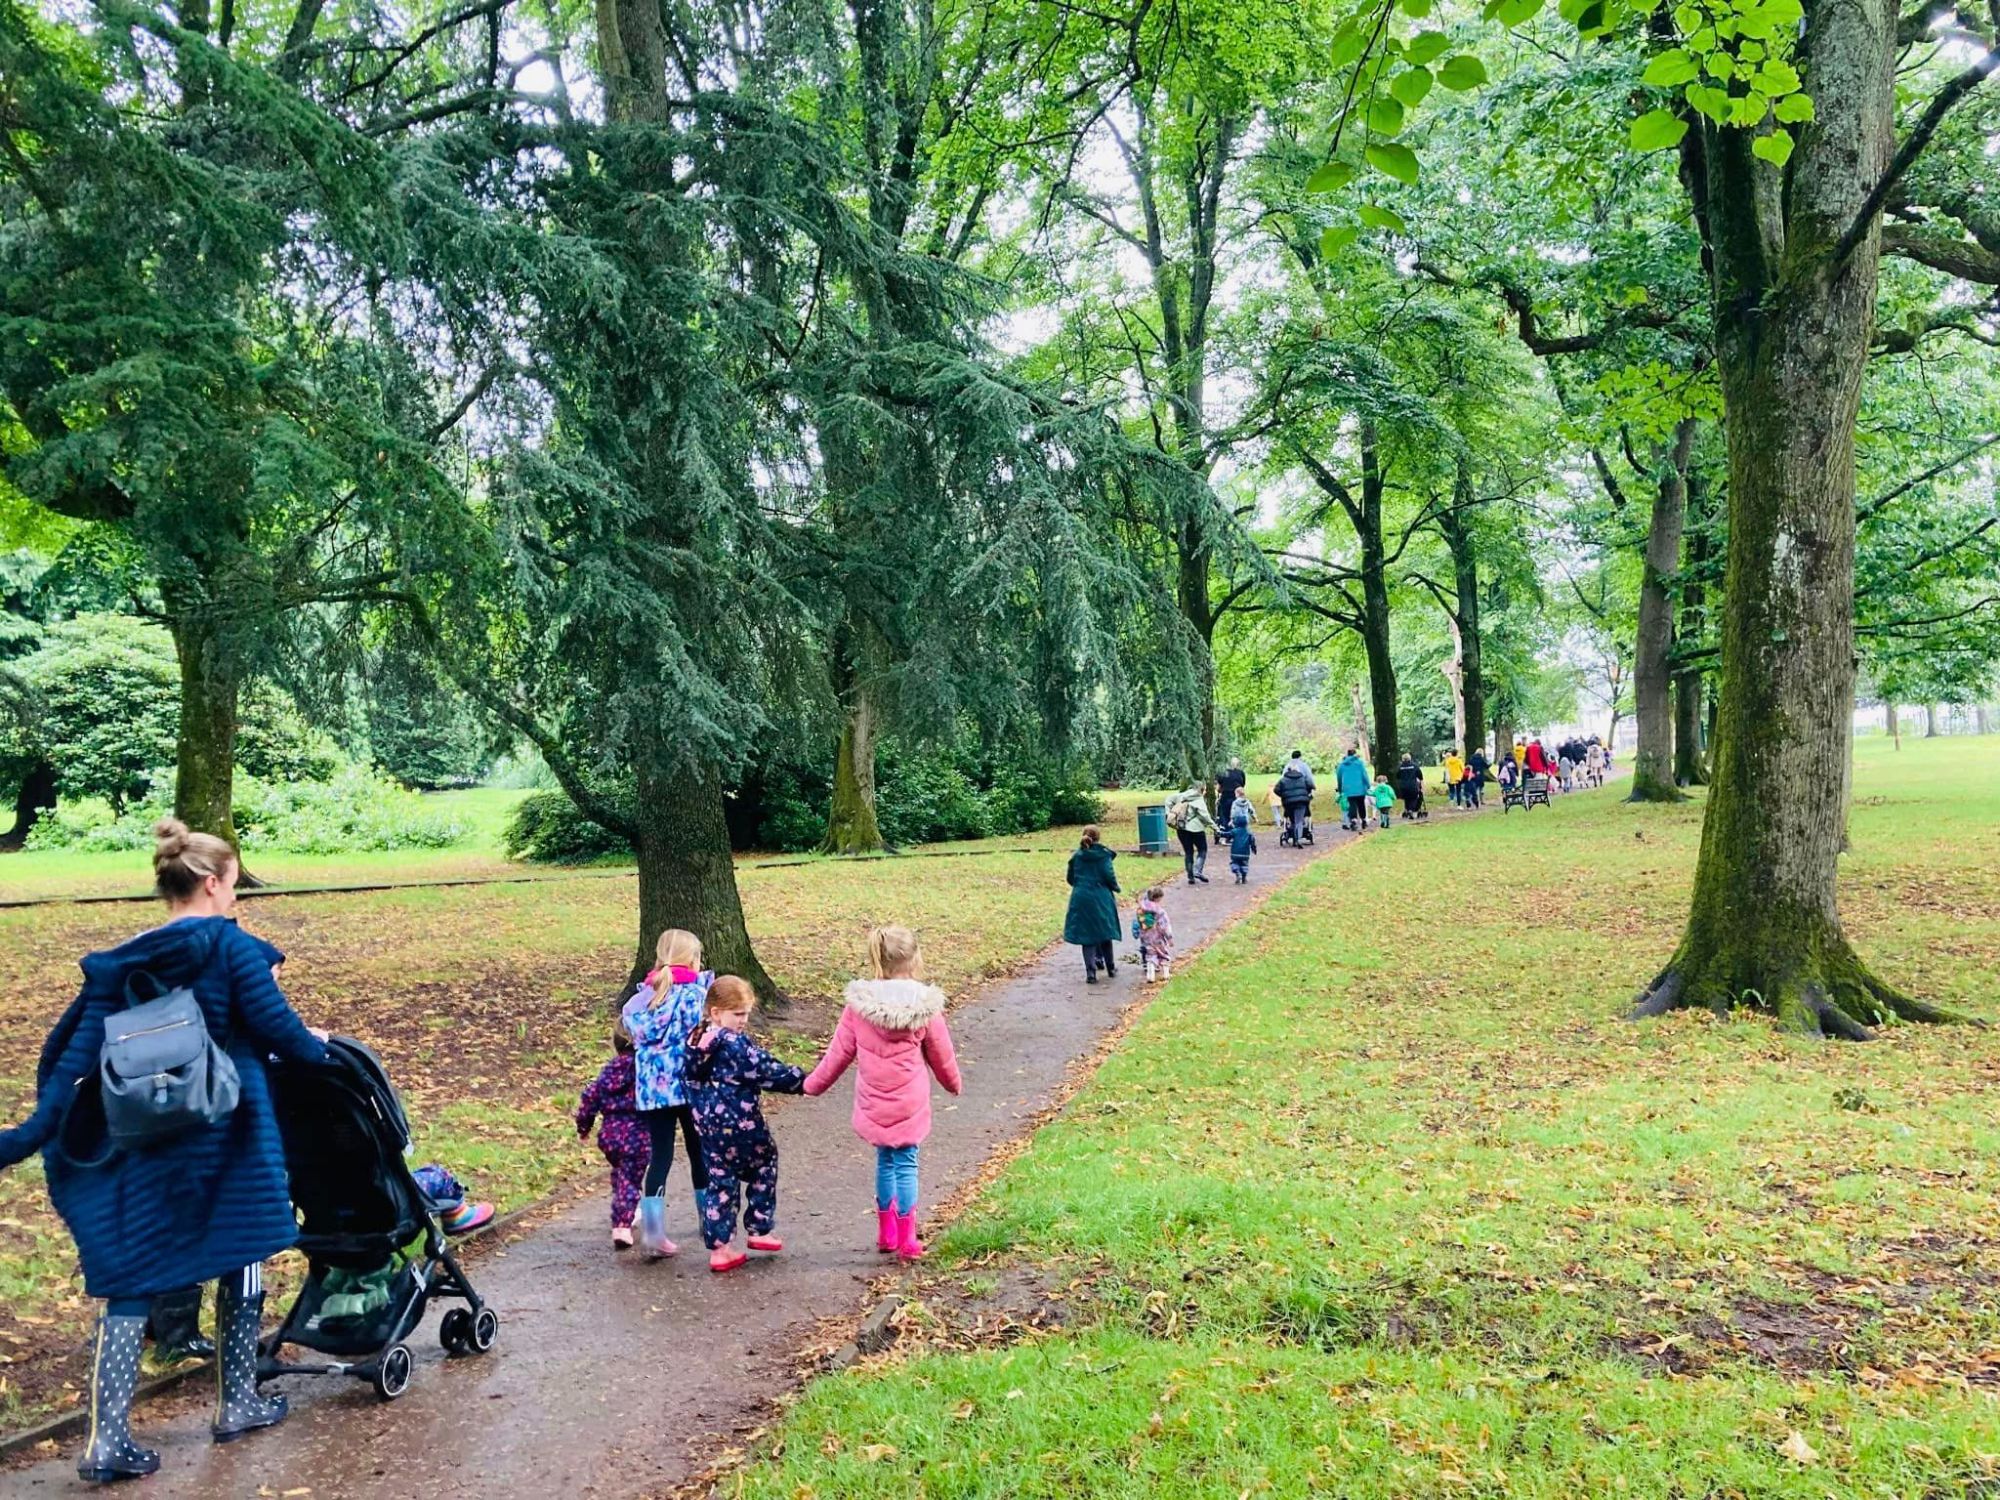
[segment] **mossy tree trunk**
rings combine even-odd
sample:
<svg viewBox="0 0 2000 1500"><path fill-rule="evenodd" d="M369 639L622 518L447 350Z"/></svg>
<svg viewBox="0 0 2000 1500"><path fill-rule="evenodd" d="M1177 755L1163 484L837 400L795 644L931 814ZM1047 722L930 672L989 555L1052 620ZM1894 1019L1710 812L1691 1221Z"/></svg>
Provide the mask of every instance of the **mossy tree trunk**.
<svg viewBox="0 0 2000 1500"><path fill-rule="evenodd" d="M1662 456L1644 556L1633 672L1635 714L1638 732L1629 801L1670 802L1683 799L1674 777L1674 721L1671 697L1674 614L1673 579L1679 568L1686 503L1687 471L1696 425L1695 418L1685 418L1677 425L1672 442Z"/></svg>
<svg viewBox="0 0 2000 1500"><path fill-rule="evenodd" d="M233 821L233 785L241 673L233 651L212 623L199 615L177 615L169 621L180 673L180 722L177 749L175 814L192 829L222 837L235 847L239 841Z"/></svg>
<svg viewBox="0 0 2000 1500"><path fill-rule="evenodd" d="M852 672L843 699L845 709L837 752L824 849L828 852L848 855L880 852L886 847L877 819L875 771L878 711L864 674Z"/></svg>
<svg viewBox="0 0 2000 1500"><path fill-rule="evenodd" d="M1875 977L1847 944L1836 902L1836 861L1844 840L1844 767L1854 699L1854 433L1876 299L1880 230L1871 195L1891 161L1896 10L1884 0L1856 0L1844 6L1812 8L1800 49L1818 111L1784 173L1751 154L1752 132L1697 125L1683 145L1682 167L1712 256L1716 349L1728 431L1731 521L1721 618L1721 698L1713 770L1687 927L1677 952L1635 1004L1634 1015L1748 1004L1771 1012L1786 1029L1860 1040L1885 1021L1955 1019Z"/></svg>

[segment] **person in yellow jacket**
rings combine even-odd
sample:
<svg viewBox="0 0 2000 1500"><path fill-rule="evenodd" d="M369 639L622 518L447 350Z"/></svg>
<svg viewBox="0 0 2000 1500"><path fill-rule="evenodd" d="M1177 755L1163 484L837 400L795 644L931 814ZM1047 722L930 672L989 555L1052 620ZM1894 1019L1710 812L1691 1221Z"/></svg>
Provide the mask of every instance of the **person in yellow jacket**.
<svg viewBox="0 0 2000 1500"><path fill-rule="evenodd" d="M1446 752L1443 762L1447 793L1451 804L1455 806L1461 803L1464 761L1455 748Z"/></svg>

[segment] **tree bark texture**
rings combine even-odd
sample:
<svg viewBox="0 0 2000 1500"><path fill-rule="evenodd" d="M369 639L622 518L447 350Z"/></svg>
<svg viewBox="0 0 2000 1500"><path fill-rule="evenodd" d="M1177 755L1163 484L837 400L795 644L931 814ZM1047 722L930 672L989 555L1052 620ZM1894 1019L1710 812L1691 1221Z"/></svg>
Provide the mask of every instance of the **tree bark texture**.
<svg viewBox="0 0 2000 1500"><path fill-rule="evenodd" d="M180 726L177 747L175 814L192 829L225 838L234 848L239 842L233 819L233 783L240 673L234 652L213 625L199 615L180 615L169 621L180 674Z"/></svg>
<svg viewBox="0 0 2000 1500"><path fill-rule="evenodd" d="M1899 751L1901 746L1900 722L1897 705L1894 701L1885 701L1885 712L1886 728L1893 741L1895 749Z"/></svg>
<svg viewBox="0 0 2000 1500"><path fill-rule="evenodd" d="M1705 623L1704 569L1709 558L1709 540L1705 525L1708 515L1706 488L1697 472L1689 472L1687 490L1687 517L1689 525L1684 535L1684 562L1679 593L1679 613L1675 644L1676 654L1693 650L1702 639ZM1673 682L1675 709L1674 770L1676 783L1683 787L1707 785L1708 780L1707 757L1705 752L1704 677L1700 669L1682 659L1677 665Z"/></svg>
<svg viewBox="0 0 2000 1500"><path fill-rule="evenodd" d="M1359 513L1353 518L1359 544L1363 610L1362 637L1367 659L1374 732L1374 768L1382 775L1392 775L1401 753L1398 719L1398 689L1392 656L1391 630L1383 520L1384 481L1380 464L1377 431L1373 422L1364 420L1360 429L1362 477Z"/></svg>
<svg viewBox="0 0 2000 1500"><path fill-rule="evenodd" d="M1924 704L1925 728L1924 738L1933 738L1941 735L1939 706L1931 703Z"/></svg>
<svg viewBox="0 0 2000 1500"><path fill-rule="evenodd" d="M1673 773L1673 710L1671 698L1674 609L1672 582L1679 568L1686 504L1687 468L1696 426L1695 418L1685 418L1679 423L1658 475L1644 558L1633 674L1638 739L1629 801L1668 802L1682 800Z"/></svg>
<svg viewBox="0 0 2000 1500"><path fill-rule="evenodd" d="M863 675L855 674L844 697L845 713L839 740L824 849L832 854L856 854L878 852L886 846L878 824L875 774L878 716L871 692Z"/></svg>
<svg viewBox="0 0 2000 1500"><path fill-rule="evenodd" d="M687 767L664 772L642 765L639 775L634 844L638 879L638 938L628 989L655 966L658 937L667 927L691 930L703 943L705 964L717 973L735 974L752 983L761 1001L781 1007L784 998L754 952L744 920L724 811L721 777L713 767Z"/></svg>
<svg viewBox="0 0 2000 1500"><path fill-rule="evenodd" d="M1885 1021L1955 1019L1879 981L1849 948L1836 903L1836 862L1843 840L1843 772L1854 699L1854 432L1876 298L1880 229L1874 222L1844 263L1833 253L1887 167L1893 144L1894 9L1882 0L1810 6L1800 57L1818 109L1785 173L1752 156L1750 132L1703 127L1717 351L1728 431L1731 521L1721 621L1721 695L1714 764L1687 928L1677 953L1635 1004L1635 1016L1695 1005L1721 1011L1742 1003L1772 1012L1786 1029L1862 1040Z"/></svg>
<svg viewBox="0 0 2000 1500"><path fill-rule="evenodd" d="M1483 676L1478 558L1469 523L1476 497L1469 457L1461 452L1456 463L1453 504L1440 520L1439 529L1453 563L1455 609L1463 710L1459 736L1461 753L1469 757L1477 747L1485 731L1487 712Z"/></svg>
<svg viewBox="0 0 2000 1500"><path fill-rule="evenodd" d="M1452 643L1451 651L1441 664L1441 670L1452 691L1454 721L1454 741L1460 748L1462 753L1470 753L1465 749L1468 733L1468 721L1464 688L1463 637L1455 615L1447 611L1446 620Z"/></svg>

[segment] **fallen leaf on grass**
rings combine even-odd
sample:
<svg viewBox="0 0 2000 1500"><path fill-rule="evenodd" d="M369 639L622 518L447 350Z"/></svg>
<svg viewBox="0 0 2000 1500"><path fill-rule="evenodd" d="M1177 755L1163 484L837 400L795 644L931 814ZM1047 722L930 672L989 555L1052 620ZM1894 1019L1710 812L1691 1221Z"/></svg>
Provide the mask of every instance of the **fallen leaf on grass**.
<svg viewBox="0 0 2000 1500"><path fill-rule="evenodd" d="M1802 1465L1811 1465L1818 1462L1819 1456L1800 1432L1793 1430L1786 1441L1779 1446L1779 1452L1790 1459Z"/></svg>
<svg viewBox="0 0 2000 1500"><path fill-rule="evenodd" d="M894 1445L877 1443L864 1446L858 1450L858 1456L865 1462L877 1462L896 1457L899 1451Z"/></svg>

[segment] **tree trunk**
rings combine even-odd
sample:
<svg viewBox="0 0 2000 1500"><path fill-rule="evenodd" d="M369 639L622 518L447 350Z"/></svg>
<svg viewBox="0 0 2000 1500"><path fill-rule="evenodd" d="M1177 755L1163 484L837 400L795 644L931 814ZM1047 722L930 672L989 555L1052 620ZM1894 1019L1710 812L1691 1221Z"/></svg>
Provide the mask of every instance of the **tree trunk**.
<svg viewBox="0 0 2000 1500"><path fill-rule="evenodd" d="M1179 610L1196 642L1195 668L1199 695L1197 731L1201 743L1190 752L1187 785L1206 781L1216 760L1214 634L1216 622L1208 590L1213 553L1198 522L1183 526L1179 542L1176 593Z"/></svg>
<svg viewBox="0 0 2000 1500"><path fill-rule="evenodd" d="M1676 784L1682 787L1706 785L1708 780L1702 744L1703 706L1702 677L1698 671L1684 671L1676 674L1674 681L1674 760Z"/></svg>
<svg viewBox="0 0 2000 1500"><path fill-rule="evenodd" d="M642 762L638 770L635 853L638 877L638 944L627 990L655 966L659 934L669 927L691 930L702 942L705 965L718 974L736 974L752 984L762 1002L781 1010L786 1001L756 956L745 925L725 816L720 774L713 767L685 768L663 774Z"/></svg>
<svg viewBox="0 0 2000 1500"><path fill-rule="evenodd" d="M845 855L879 852L886 847L877 821L875 775L875 714L865 694L857 696L844 720L839 741L824 849L830 853Z"/></svg>
<svg viewBox="0 0 2000 1500"><path fill-rule="evenodd" d="M1901 745L1900 722L1896 703L1892 700L1885 700L1885 709L1886 729L1892 738L1895 750L1900 751Z"/></svg>
<svg viewBox="0 0 2000 1500"><path fill-rule="evenodd" d="M28 834L44 812L56 807L58 786L55 770L48 761L36 760L25 772L15 800L15 819L12 828L0 837L0 849L17 850L23 847Z"/></svg>
<svg viewBox="0 0 2000 1500"><path fill-rule="evenodd" d="M240 669L233 653L210 624L197 615L182 615L169 621L180 672L180 722L177 749L175 814L192 829L220 836L236 847L239 841L233 821L232 803Z"/></svg>
<svg viewBox="0 0 2000 1500"><path fill-rule="evenodd" d="M1511 756L1514 737L1514 729L1505 710L1495 709L1492 721L1494 763L1497 768L1500 757Z"/></svg>
<svg viewBox="0 0 2000 1500"><path fill-rule="evenodd" d="M1693 651L1704 634L1704 586L1702 578L1709 554L1706 487L1699 472L1690 470L1687 487L1687 516L1689 525L1685 535L1685 560L1680 589L1680 606L1675 645L1676 652ZM1707 785L1708 775L1704 741L1703 675L1699 668L1682 661L1674 678L1675 708L1675 781L1682 787Z"/></svg>
<svg viewBox="0 0 2000 1500"><path fill-rule="evenodd" d="M1673 605L1671 582L1679 567L1686 500L1686 474L1697 419L1685 418L1678 424L1656 485L1643 566L1633 676L1638 737L1629 801L1669 802L1683 799L1673 775L1673 708L1670 695L1672 673Z"/></svg>
<svg viewBox="0 0 2000 1500"><path fill-rule="evenodd" d="M1984 703L1975 705L1975 732L1979 735L1984 736L1991 733L1989 711L1988 707Z"/></svg>
<svg viewBox="0 0 2000 1500"><path fill-rule="evenodd" d="M1893 59L1897 12L1883 0L1854 0L1850 5L1811 7L1801 53L1819 114L1783 175L1750 153L1751 133L1699 125L1702 163L1687 172L1711 236L1716 344L1729 448L1731 521L1721 623L1721 700L1715 759L1687 928L1676 954L1635 1005L1635 1016L1696 1004L1720 1012L1743 1002L1772 1012L1787 1029L1866 1040L1883 1021L1954 1019L1878 980L1849 948L1837 911L1835 870L1843 836L1841 781L1854 704L1854 432L1876 298L1880 224L1870 223L1844 264L1833 253L1887 167L1893 142Z"/></svg>
<svg viewBox="0 0 2000 1500"><path fill-rule="evenodd" d="M845 664L842 698L845 712L838 745L824 847L827 852L845 855L879 852L886 846L877 819L875 774L879 713L865 665Z"/></svg>
<svg viewBox="0 0 2000 1500"><path fill-rule="evenodd" d="M1384 483L1380 465L1375 424L1364 419L1360 432L1363 479L1357 530L1363 600L1362 637L1367 659L1373 715L1375 760L1371 762L1380 775L1392 775L1401 753L1396 679L1391 650L1391 627L1382 521Z"/></svg>
<svg viewBox="0 0 2000 1500"><path fill-rule="evenodd" d="M1364 707L1360 685L1357 679L1351 686L1351 704L1357 752L1364 763L1373 764L1374 759L1370 744L1366 713Z"/></svg>
<svg viewBox="0 0 2000 1500"><path fill-rule="evenodd" d="M1939 717L1938 706L1927 702L1924 706L1925 728L1924 739L1938 737L1942 732L1939 725Z"/></svg>
<svg viewBox="0 0 2000 1500"><path fill-rule="evenodd" d="M1451 652L1441 664L1441 670L1452 691L1454 722L1454 742L1460 747L1461 753L1467 753L1468 721L1464 684L1463 651L1463 635L1455 615L1447 611L1446 620L1452 644Z"/></svg>
<svg viewBox="0 0 2000 1500"><path fill-rule="evenodd" d="M1483 657L1481 637L1478 562L1477 553L1468 524L1475 497L1469 456L1461 452L1456 463L1453 506L1440 521L1440 531L1453 562L1457 636L1460 659L1460 685L1463 711L1460 726L1460 751L1469 758L1484 733L1487 713L1483 681Z"/></svg>

